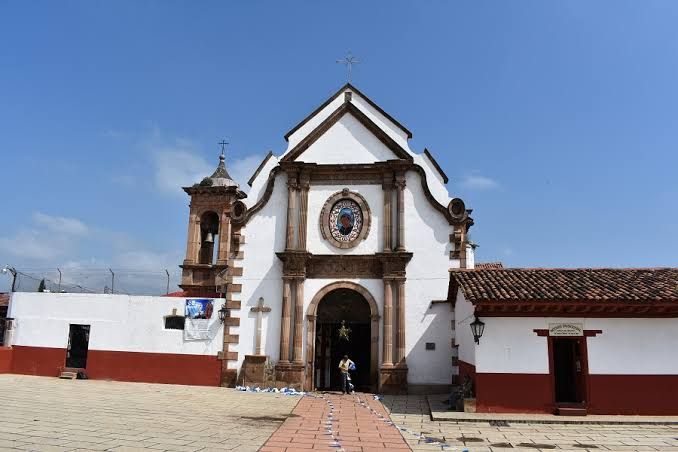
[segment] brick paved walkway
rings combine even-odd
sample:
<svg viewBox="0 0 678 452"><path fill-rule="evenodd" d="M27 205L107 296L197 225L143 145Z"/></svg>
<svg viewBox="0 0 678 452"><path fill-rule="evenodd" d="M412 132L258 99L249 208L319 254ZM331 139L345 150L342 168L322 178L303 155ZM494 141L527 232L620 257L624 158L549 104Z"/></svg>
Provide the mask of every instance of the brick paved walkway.
<svg viewBox="0 0 678 452"><path fill-rule="evenodd" d="M272 436L261 450L263 452L288 452L312 449L316 450L333 451L342 450L347 452L360 451L411 450L396 427L386 424L388 416L382 405L369 394L344 395L332 394L319 394L315 397L307 396L303 398L280 428Z"/></svg>

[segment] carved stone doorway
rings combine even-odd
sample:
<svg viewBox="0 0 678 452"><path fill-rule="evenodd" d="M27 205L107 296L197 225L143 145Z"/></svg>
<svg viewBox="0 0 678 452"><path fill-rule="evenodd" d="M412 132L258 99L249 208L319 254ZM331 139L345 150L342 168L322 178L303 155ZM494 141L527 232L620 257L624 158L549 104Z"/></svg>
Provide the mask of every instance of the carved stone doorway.
<svg viewBox="0 0 678 452"><path fill-rule="evenodd" d="M308 324L307 337L307 363L305 388L309 390L320 389L331 389L338 390L340 386L340 376L338 370L339 361L345 353L356 363L357 371L352 373L353 382L357 390L372 391L376 390L378 377L378 361L379 317L377 304L369 292L361 286L351 282L339 282L328 285L317 293L307 311ZM339 331L342 325L351 331L347 334L348 338L342 336Z"/></svg>

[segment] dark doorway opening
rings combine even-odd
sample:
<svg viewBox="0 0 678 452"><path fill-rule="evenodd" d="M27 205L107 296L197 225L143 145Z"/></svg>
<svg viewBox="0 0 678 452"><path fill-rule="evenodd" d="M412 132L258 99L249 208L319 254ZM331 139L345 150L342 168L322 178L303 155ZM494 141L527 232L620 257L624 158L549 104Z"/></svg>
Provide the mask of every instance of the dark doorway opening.
<svg viewBox="0 0 678 452"><path fill-rule="evenodd" d="M559 404L581 404L585 403L585 373L586 367L585 356L583 352L583 338L553 338L553 364L555 384L555 401Z"/></svg>
<svg viewBox="0 0 678 452"><path fill-rule="evenodd" d="M356 390L369 391L374 382L370 381L371 349L371 313L369 304L362 295L352 289L337 289L327 294L319 303L317 311L314 370L314 386L320 390L341 390L341 376L338 367L340 361L344 355L348 355L350 359L356 363L356 371L351 372L351 378ZM342 326L349 330L347 339L339 333Z"/></svg>
<svg viewBox="0 0 678 452"><path fill-rule="evenodd" d="M66 359L66 368L78 368L82 369L86 368L88 350L88 346L90 329L90 325L70 324L69 337Z"/></svg>

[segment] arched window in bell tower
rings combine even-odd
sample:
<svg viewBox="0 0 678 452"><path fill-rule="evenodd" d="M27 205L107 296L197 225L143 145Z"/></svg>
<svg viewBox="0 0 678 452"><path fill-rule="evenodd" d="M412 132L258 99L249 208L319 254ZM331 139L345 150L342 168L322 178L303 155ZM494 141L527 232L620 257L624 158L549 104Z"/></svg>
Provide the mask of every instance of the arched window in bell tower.
<svg viewBox="0 0 678 452"><path fill-rule="evenodd" d="M216 260L215 257L215 253L218 252L218 246L216 249L214 245L219 243L219 217L214 211L208 211L202 214L200 225L201 238L199 256L199 264L214 264Z"/></svg>

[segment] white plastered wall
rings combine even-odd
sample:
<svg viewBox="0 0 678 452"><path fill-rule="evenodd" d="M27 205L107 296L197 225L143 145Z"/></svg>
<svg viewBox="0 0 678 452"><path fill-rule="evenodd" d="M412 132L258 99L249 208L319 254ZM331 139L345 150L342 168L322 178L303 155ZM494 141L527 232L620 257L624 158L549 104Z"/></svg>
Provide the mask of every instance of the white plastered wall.
<svg viewBox="0 0 678 452"><path fill-rule="evenodd" d="M276 178L272 194L265 206L253 216L242 231L245 237L245 244L240 248L244 253L244 259L236 262L236 266L243 267L243 276L233 278L234 284L242 284L242 293L234 295L234 299L241 300L241 309L232 311L232 315L240 317L240 327L230 327L230 334L239 334L239 343L229 345L229 350L238 352L238 361L228 363L231 368L240 367L245 356L255 354L256 324L256 314L250 311L250 308L256 306L260 297L264 299L265 306L271 307L271 312L262 314L262 348L264 354L270 356L273 361L278 361L282 304L282 263L275 253L285 249L287 204L287 177L281 173ZM260 175L258 179L266 180L269 174Z"/></svg>
<svg viewBox="0 0 678 452"><path fill-rule="evenodd" d="M94 350L204 355L216 355L222 348L222 326L218 319L217 311L223 300L214 298L215 307L210 327L210 339L202 341L185 341L183 330L164 330L164 316L170 315L175 308L178 315L183 315L185 307L185 298L96 294L18 293L14 293L8 316L15 319L15 329L12 336L12 345L39 347L66 348L68 344L69 324L90 324L89 349Z"/></svg>
<svg viewBox="0 0 678 452"><path fill-rule="evenodd" d="M487 317L482 319L485 323L485 331L476 350L476 371L480 373L524 373L545 374L549 373L547 338L538 336L534 333L533 329L548 329L549 323L576 323L583 324L585 330L602 330L601 334L587 338L589 374L654 375L678 375L678 361L676 351L678 347L678 319L660 319L560 318L513 318Z"/></svg>
<svg viewBox="0 0 678 452"><path fill-rule="evenodd" d="M468 364L475 365L476 361L475 352L475 345L472 333L470 328L470 324L473 320L474 308L472 304L465 299L462 290L458 289L456 294L454 311L455 325L455 342L458 346L458 359Z"/></svg>
<svg viewBox="0 0 678 452"><path fill-rule="evenodd" d="M346 114L333 125L296 159L297 161L310 162L321 162L325 164L340 164L371 163L398 158L395 154L351 114Z"/></svg>
<svg viewBox="0 0 678 452"><path fill-rule="evenodd" d="M431 300L446 300L449 285L450 251L449 235L451 228L444 216L432 206L424 194L420 177L416 172L411 171L407 173L405 196L405 247L414 254L407 267L406 296L406 353L409 370L408 381L412 384L450 384L452 373L452 334L451 325L452 315L448 305L431 306ZM425 342L432 342L437 345L434 351L425 350Z"/></svg>

